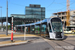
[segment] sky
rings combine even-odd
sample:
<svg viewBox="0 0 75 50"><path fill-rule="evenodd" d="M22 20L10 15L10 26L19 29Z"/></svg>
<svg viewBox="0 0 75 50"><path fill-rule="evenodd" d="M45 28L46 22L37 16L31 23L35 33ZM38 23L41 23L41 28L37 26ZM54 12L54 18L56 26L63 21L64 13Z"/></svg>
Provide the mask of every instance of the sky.
<svg viewBox="0 0 75 50"><path fill-rule="evenodd" d="M52 14L57 12L66 11L66 7L67 9L66 5L67 1L66 3L67 0L8 0L8 14L9 18L11 14L25 14L25 6L29 6L29 4L38 4L42 6L40 7L45 7L45 18L50 18L48 17L52 16ZM0 0L0 6L2 6L2 17L6 17L6 2L7 0ZM70 0L70 10L75 10L75 0ZM1 7L0 9L0 18L1 16Z"/></svg>

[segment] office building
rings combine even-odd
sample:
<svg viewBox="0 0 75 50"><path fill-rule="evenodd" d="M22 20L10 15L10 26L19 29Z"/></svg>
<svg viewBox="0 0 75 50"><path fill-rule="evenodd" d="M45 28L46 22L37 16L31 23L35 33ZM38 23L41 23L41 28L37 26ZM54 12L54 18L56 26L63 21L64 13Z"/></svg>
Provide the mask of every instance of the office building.
<svg viewBox="0 0 75 50"><path fill-rule="evenodd" d="M25 13L26 11L25 18L34 18L41 19L45 19L45 7L41 7L40 5L29 4L31 5L25 7Z"/></svg>
<svg viewBox="0 0 75 50"><path fill-rule="evenodd" d="M13 26L15 26L15 25L28 24L28 23L33 23L45 19L45 7L41 7L41 5L34 5L34 4L30 4L30 5L25 7L25 14L11 14L10 17L14 16ZM11 22L10 22L11 23ZM10 24L11 25L11 24Z"/></svg>

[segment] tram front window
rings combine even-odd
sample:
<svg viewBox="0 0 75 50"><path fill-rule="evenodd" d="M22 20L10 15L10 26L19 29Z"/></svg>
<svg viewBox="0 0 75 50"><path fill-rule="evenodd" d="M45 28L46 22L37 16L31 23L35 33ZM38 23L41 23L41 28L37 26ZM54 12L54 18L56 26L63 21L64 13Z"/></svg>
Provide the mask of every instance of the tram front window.
<svg viewBox="0 0 75 50"><path fill-rule="evenodd" d="M52 27L54 32L62 32L62 26L61 22L55 22L57 21L53 22L52 23Z"/></svg>

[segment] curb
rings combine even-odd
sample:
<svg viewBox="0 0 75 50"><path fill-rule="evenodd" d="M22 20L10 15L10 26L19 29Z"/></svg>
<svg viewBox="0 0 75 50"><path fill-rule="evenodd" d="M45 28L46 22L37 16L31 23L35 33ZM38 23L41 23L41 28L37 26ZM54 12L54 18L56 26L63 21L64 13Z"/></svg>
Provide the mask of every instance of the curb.
<svg viewBox="0 0 75 50"><path fill-rule="evenodd" d="M66 36L75 36L73 35L63 35Z"/></svg>
<svg viewBox="0 0 75 50"><path fill-rule="evenodd" d="M10 38L12 37L0 37L0 39L5 38ZM37 36L25 36L27 37L39 37ZM12 38L22 37L25 37L23 36L17 36L15 37Z"/></svg>
<svg viewBox="0 0 75 50"><path fill-rule="evenodd" d="M27 41L25 42L24 42L12 43L4 44L0 45L0 47L4 47L16 45L19 45L24 44L29 42Z"/></svg>

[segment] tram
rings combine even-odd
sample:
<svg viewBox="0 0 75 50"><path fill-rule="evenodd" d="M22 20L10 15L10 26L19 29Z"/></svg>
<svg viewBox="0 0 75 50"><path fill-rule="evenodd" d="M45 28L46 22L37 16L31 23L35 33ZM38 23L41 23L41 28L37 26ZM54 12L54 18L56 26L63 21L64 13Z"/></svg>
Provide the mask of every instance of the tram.
<svg viewBox="0 0 75 50"><path fill-rule="evenodd" d="M48 35L49 37L49 39L64 39L64 35L62 22L60 18L56 17L52 18L48 18L41 21L40 21L33 23L20 25L16 25L16 27L23 27L21 26L26 27L30 28L31 29L27 29L30 31L31 30L32 32L32 29L35 34L40 34L42 36ZM31 28L31 27L32 27L33 28Z"/></svg>
<svg viewBox="0 0 75 50"><path fill-rule="evenodd" d="M48 28L49 32L50 39L63 39L64 37L63 29L62 22L60 18L52 18L52 19L47 21L48 26L49 30Z"/></svg>

